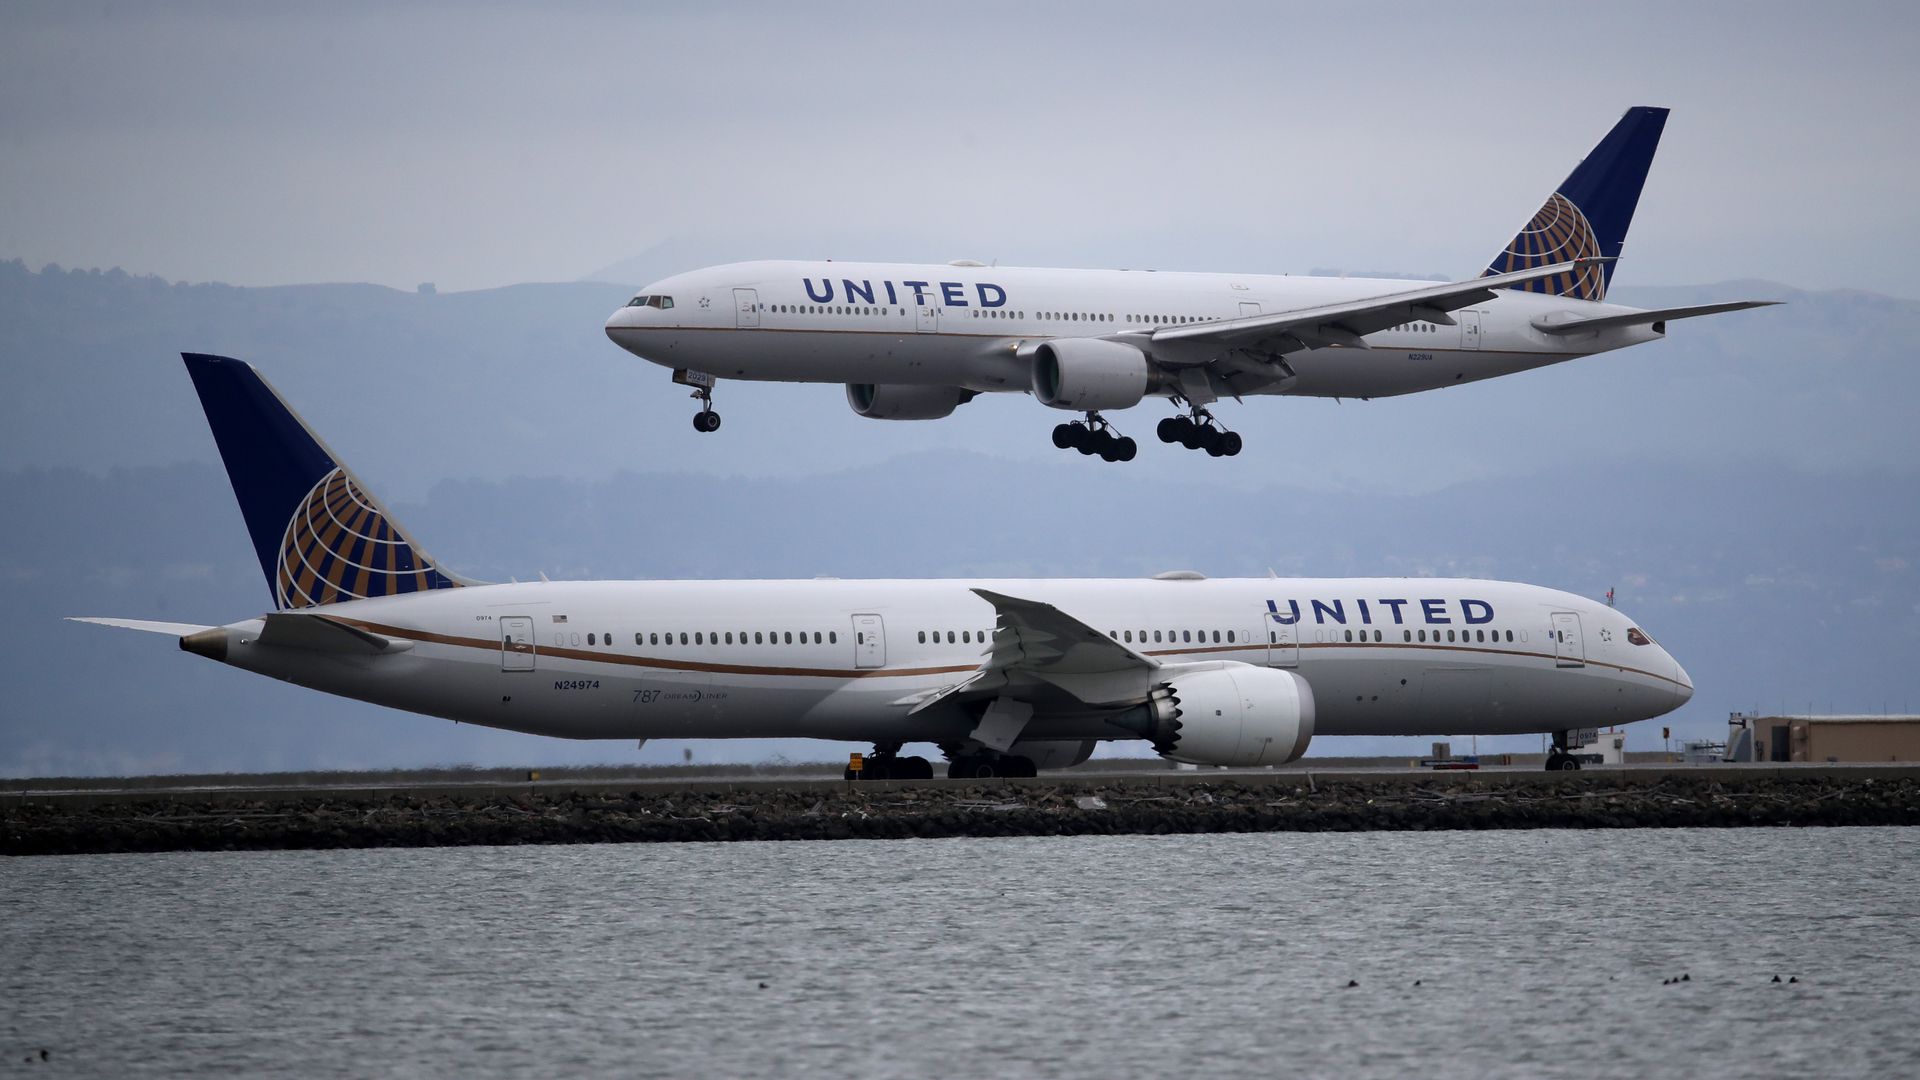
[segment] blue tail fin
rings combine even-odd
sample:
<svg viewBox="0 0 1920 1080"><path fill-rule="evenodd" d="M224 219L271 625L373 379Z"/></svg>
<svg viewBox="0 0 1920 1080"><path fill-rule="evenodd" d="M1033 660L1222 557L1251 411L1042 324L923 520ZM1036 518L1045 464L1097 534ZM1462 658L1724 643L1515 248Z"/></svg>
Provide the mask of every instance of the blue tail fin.
<svg viewBox="0 0 1920 1080"><path fill-rule="evenodd" d="M1637 107L1630 109L1554 193L1487 270L1488 275L1535 268L1583 257L1618 258L1669 112L1665 108ZM1596 301L1604 299L1616 263L1609 261L1583 271L1525 283L1511 288Z"/></svg>
<svg viewBox="0 0 1920 1080"><path fill-rule="evenodd" d="M182 354L230 478L277 609L297 609L348 600L460 586L466 582L442 571L404 532L392 516L336 458L250 365L228 358L198 354Z"/></svg>

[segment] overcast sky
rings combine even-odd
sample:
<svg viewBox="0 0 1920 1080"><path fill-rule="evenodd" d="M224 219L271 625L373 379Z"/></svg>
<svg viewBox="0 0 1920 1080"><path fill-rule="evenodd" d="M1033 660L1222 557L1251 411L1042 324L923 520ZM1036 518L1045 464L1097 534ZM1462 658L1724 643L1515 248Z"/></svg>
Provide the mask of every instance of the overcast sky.
<svg viewBox="0 0 1920 1080"><path fill-rule="evenodd" d="M1920 18L1914 5L1529 4L1517 9L1420 4L886 5L667 5L23 4L15 0L0 32L0 257L248 284L350 280L459 289L581 277L654 246L800 257L947 259L1305 272L1312 267L1474 274L1628 105L1675 108L1628 246L1620 282L1665 285L1761 276L1805 287L1855 286L1909 295L1911 253L1920 243L1915 200Z"/></svg>

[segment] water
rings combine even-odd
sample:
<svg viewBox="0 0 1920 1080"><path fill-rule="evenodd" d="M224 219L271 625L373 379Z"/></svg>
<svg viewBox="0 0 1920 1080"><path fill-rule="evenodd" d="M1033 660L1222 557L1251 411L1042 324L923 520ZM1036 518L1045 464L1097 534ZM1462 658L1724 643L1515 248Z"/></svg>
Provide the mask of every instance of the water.
<svg viewBox="0 0 1920 1080"><path fill-rule="evenodd" d="M1373 1076L1913 1075L1920 1070L1920 829L1219 835L1215 836L465 849L78 857L0 862L0 1070L45 1047L53 1058L34 1075L489 1075L1154 1076L1182 1073Z"/></svg>

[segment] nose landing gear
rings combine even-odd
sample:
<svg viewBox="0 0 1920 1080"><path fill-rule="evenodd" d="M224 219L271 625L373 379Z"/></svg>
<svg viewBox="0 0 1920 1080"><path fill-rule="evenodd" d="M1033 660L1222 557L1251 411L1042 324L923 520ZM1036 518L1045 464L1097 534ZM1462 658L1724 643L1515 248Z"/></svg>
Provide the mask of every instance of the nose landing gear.
<svg viewBox="0 0 1920 1080"><path fill-rule="evenodd" d="M1052 437L1055 447L1063 449L1075 449L1084 455L1097 455L1108 462L1133 460L1137 453L1137 444L1134 439L1118 434L1109 422L1096 411L1088 411L1086 420L1060 424L1055 427Z"/></svg>
<svg viewBox="0 0 1920 1080"><path fill-rule="evenodd" d="M701 386L690 396L701 401L702 409L693 417L693 425L697 431L705 433L717 430L721 424L721 416L712 407L712 388L708 386Z"/></svg>
<svg viewBox="0 0 1920 1080"><path fill-rule="evenodd" d="M1204 449L1211 457L1234 456L1240 453L1244 442L1239 434L1219 427L1214 417L1203 407L1193 406L1188 417L1176 416L1161 419L1155 432L1162 442L1177 443L1189 449Z"/></svg>

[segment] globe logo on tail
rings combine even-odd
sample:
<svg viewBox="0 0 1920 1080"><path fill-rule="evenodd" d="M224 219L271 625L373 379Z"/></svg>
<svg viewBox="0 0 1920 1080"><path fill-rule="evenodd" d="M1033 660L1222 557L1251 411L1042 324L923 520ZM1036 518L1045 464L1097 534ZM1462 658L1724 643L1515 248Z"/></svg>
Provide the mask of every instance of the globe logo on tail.
<svg viewBox="0 0 1920 1080"><path fill-rule="evenodd" d="M281 545L275 588L276 601L281 609L296 609L350 600L415 592L458 585L424 557L345 470L337 467L320 479L293 513Z"/></svg>
<svg viewBox="0 0 1920 1080"><path fill-rule="evenodd" d="M1552 195L1503 252L1496 257L1484 276L1523 270L1602 255L1593 226L1573 202L1557 192ZM1606 281L1602 263L1581 270L1511 286L1515 290L1552 294L1593 301L1604 300Z"/></svg>

